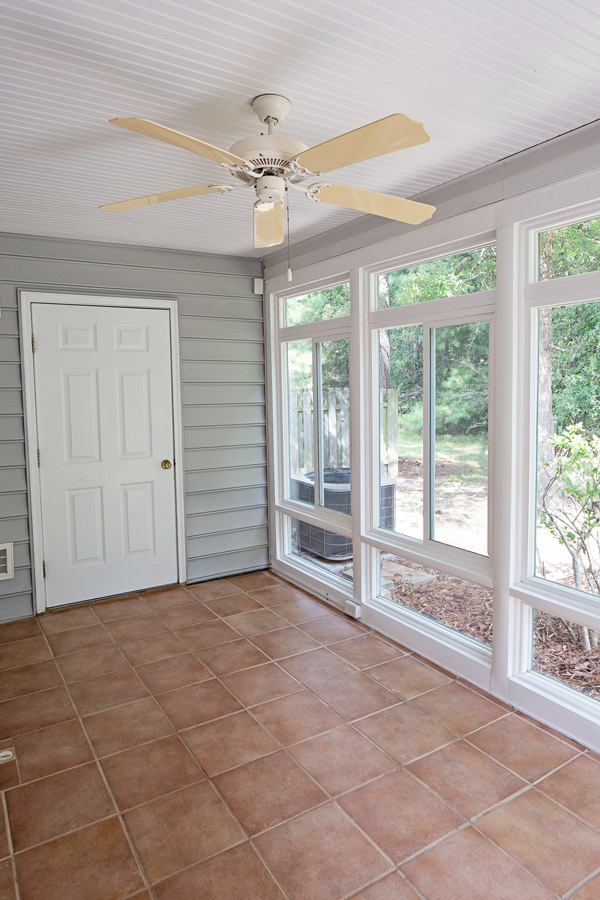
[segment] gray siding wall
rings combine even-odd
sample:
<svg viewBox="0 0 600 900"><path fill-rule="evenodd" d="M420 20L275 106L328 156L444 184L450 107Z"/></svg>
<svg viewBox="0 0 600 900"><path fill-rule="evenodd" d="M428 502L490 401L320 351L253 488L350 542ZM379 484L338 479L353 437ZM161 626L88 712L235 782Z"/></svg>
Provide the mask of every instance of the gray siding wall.
<svg viewBox="0 0 600 900"><path fill-rule="evenodd" d="M260 568L268 564L263 321L262 299L252 293L252 278L262 274L259 261L135 247L3 235L0 241L0 542L15 542L15 579L0 581L0 621L32 614L33 608L30 562L31 558L20 357L18 289L176 299L179 311L185 471L187 578L194 581Z"/></svg>

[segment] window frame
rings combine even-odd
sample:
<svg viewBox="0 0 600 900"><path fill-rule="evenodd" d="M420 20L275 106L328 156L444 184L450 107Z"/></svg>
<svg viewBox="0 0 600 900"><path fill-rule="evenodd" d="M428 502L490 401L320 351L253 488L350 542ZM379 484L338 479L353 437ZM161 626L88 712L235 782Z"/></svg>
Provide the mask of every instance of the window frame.
<svg viewBox="0 0 600 900"><path fill-rule="evenodd" d="M593 272L581 273L581 275L561 276L551 279L543 280L539 278L539 235L550 230L565 228L569 226L600 218L600 211L596 202L577 207L577 212L566 215L558 213L540 218L534 226L530 227L528 254L529 261L528 272L528 286L559 282L563 279L574 279L589 275L599 274L600 270Z"/></svg>
<svg viewBox="0 0 600 900"><path fill-rule="evenodd" d="M313 403L314 465L314 507L309 507L289 497L290 463L288 439L289 431L289 402L283 398L287 390L287 359L284 349L290 341L310 340L312 345L313 390L316 398L319 380L316 345L326 340L349 340L350 370L352 366L351 316L347 316L290 326L283 325L286 298L309 293L349 282L350 273L340 273L333 277L320 279L272 294L272 303L276 314L270 317L271 334L274 372L273 433L276 437L273 457L280 461L274 468L272 483L272 508L275 514L274 540L271 540L271 551L292 576L307 578L311 588L317 595L322 593L324 583L327 587L327 597L339 605L353 595L352 584L320 568L316 576L311 565L291 553L288 520L297 519L317 527L323 527L348 538L353 538L352 516L332 510L322 505L321 465L322 427L320 403ZM351 444L350 455L352 460L353 452Z"/></svg>
<svg viewBox="0 0 600 900"><path fill-rule="evenodd" d="M538 310L600 301L600 272L561 277L540 282L536 280L538 267L537 252L539 232L585 220L585 215L571 215L567 218L548 215L528 223L523 237L525 269L525 279L521 325L523 336L523 360L521 377L523 404L521 426L523 454L519 481L522 486L522 499L520 507L521 532L525 539L512 588L515 597L531 606L554 615L560 615L570 611L576 621L600 631L600 604L592 595L574 588L547 580L535 575L535 535L537 523L537 433L538 371Z"/></svg>
<svg viewBox="0 0 600 900"><path fill-rule="evenodd" d="M365 268L365 282L370 305L367 318L368 344L369 396L366 430L370 437L367 465L370 490L368 500L367 525L360 537L381 549L384 544L389 551L426 566L438 567L450 574L465 575L470 579L485 586L491 586L492 567L493 525L491 510L493 489L492 475L494 459L493 443L495 411L494 401L495 371L495 328L496 290L477 292L376 311L377 276L393 266ZM430 536L430 526L426 521L431 515L430 493L431 489L431 420L432 398L430 348L431 329L480 321L489 321L489 422L488 445L488 556L482 555L433 540ZM423 325L424 369L423 393L427 408L423 425L423 461L428 466L423 481L424 532L423 540L387 531L378 526L378 505L373 501L379 495L379 427L378 330L410 325ZM451 253L436 254L435 259L494 242L487 234L488 241L453 242ZM415 257L403 257L403 265L415 265Z"/></svg>
<svg viewBox="0 0 600 900"><path fill-rule="evenodd" d="M518 286L517 299L511 314L518 341L512 352L513 362L515 355L515 396L521 398L520 410L513 401L512 413L518 452L515 460L511 502L514 533L504 537L501 564L509 565L510 579L505 582L509 597L507 608L501 611L504 622L501 654L495 654L492 684L502 691L509 703L593 746L598 746L599 701L533 669L533 612L537 609L550 615L570 617L579 624L600 630L600 606L593 596L564 585L547 581L534 574L535 532L537 521L537 425L538 341L537 312L540 308L562 306L600 300L600 272L583 274L538 281L537 237L540 232L600 216L600 200L592 204L584 203L564 213L555 210L505 226L508 240L511 230L514 244L512 276Z"/></svg>
<svg viewBox="0 0 600 900"><path fill-rule="evenodd" d="M352 594L329 582L326 572L314 574L290 564L281 553L281 516L290 514L276 506L276 481L281 457L276 410L281 401L274 353L278 323L277 297L351 279L351 313L348 322L354 355L351 367L353 488L354 600L367 624L529 714L600 751L600 703L531 669L531 607L557 615L564 611L564 590L549 583L533 584L525 578L531 531L528 491L531 474L531 356L532 307L546 304L566 288L575 302L600 298L597 286L600 273L587 273L539 282L531 279L538 232L600 216L600 171L584 171L555 182L543 171L525 186L521 177L508 173L497 192L485 194L485 206L478 191L466 201L476 208L457 213L456 196L440 202L435 220L413 229L389 224L360 234L353 231L329 246L326 260L321 249L298 246L294 288L286 283L286 262L275 254L267 263L266 308L270 454L271 564L279 574L342 609ZM496 304L490 344L489 568L472 576L465 569L466 550L451 558L428 558L392 541L387 531L381 537L372 529L373 509L374 433L367 434L367 422L372 413L372 394L366 379L372 377L372 315L385 327L394 327L394 319L384 323L384 317L407 309L414 322L448 303L449 298L385 310L371 310L370 278L377 273L439 258L496 240L497 253ZM471 578L494 588L494 653L442 625L376 597L377 549L398 554L449 573ZM597 618L584 607L572 610L574 620L597 628ZM459 295L466 308L477 309L476 293ZM306 519L304 513L294 510L291 515Z"/></svg>

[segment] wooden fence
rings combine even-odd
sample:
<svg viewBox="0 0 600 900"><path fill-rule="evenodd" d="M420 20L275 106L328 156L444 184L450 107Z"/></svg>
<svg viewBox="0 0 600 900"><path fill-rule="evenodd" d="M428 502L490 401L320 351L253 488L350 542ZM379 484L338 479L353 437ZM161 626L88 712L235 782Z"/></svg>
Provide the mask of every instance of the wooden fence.
<svg viewBox="0 0 600 900"><path fill-rule="evenodd" d="M323 392L323 422L323 464L326 469L350 466L350 435L349 388L325 388ZM313 398L312 390L290 391L289 408L290 469L292 475L313 470L315 463L314 449ZM383 474L395 476L398 472L398 390L382 390L381 439Z"/></svg>

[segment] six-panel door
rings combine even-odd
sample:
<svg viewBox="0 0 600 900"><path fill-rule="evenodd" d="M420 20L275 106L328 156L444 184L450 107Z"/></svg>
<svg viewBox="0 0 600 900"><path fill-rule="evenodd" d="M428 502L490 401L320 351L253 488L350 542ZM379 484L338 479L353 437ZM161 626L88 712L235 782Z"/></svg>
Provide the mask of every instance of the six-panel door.
<svg viewBox="0 0 600 900"><path fill-rule="evenodd" d="M32 304L32 319L35 344L34 362L47 603L50 607L177 582L177 548L174 469L161 467L163 459L172 463L174 449L171 353L168 310L48 304Z"/></svg>

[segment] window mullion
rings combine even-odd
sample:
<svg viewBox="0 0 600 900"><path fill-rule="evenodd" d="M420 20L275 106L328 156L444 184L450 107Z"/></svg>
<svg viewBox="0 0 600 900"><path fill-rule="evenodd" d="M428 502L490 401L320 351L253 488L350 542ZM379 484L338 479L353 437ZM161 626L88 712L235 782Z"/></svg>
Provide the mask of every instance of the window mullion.
<svg viewBox="0 0 600 900"><path fill-rule="evenodd" d="M323 483L322 477L324 456L323 451L322 406L322 383L321 360L321 349L318 339L313 338L312 344L313 354L313 424L314 446L314 488L315 510L324 506Z"/></svg>
<svg viewBox="0 0 600 900"><path fill-rule="evenodd" d="M434 432L434 401L433 388L435 384L435 355L432 351L432 342L434 338L434 330L424 323L423 328L423 479L423 541L432 540L433 534L433 514L434 492L433 470L435 449Z"/></svg>

